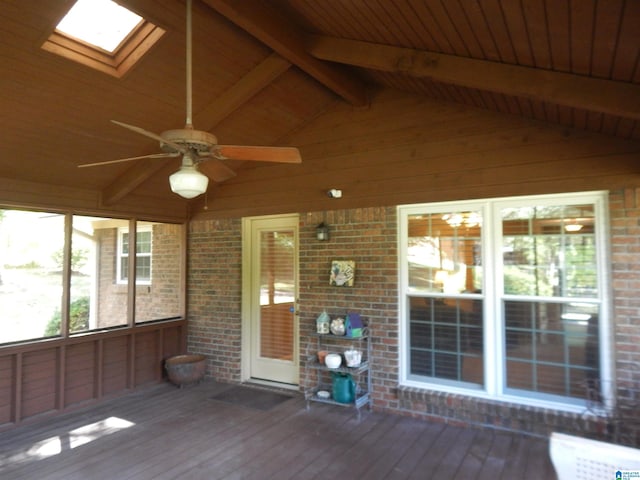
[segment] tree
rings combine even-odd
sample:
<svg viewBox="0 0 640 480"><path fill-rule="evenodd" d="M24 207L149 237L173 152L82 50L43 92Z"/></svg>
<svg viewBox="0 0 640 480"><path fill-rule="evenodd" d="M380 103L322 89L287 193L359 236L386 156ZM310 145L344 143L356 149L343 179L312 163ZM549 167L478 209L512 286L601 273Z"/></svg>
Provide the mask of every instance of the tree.
<svg viewBox="0 0 640 480"><path fill-rule="evenodd" d="M72 250L71 261L71 272L78 272L85 264L87 260L89 253L88 249L80 249L76 250ZM59 270L62 270L63 266L64 252L62 248L54 252L51 257L56 264Z"/></svg>

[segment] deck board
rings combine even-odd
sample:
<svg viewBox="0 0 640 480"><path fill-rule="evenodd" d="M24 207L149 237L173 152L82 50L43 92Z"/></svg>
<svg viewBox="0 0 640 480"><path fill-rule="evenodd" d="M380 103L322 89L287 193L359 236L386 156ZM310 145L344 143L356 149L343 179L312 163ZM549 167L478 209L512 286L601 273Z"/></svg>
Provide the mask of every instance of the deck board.
<svg viewBox="0 0 640 480"><path fill-rule="evenodd" d="M385 436L384 440L386 444L384 449L378 457L373 459L369 466L364 473L363 478L370 480L378 480L387 479L401 462L402 458L405 454L408 446L413 444L424 430L424 426L421 422L417 422L411 418L406 417L400 420L392 432Z"/></svg>
<svg viewBox="0 0 640 480"><path fill-rule="evenodd" d="M412 480L417 480L434 477L434 472L439 468L444 456L449 450L453 448L458 437L461 433L463 429L459 428L450 428L448 427L441 431L438 437L428 450L423 451L421 460L408 478Z"/></svg>
<svg viewBox="0 0 640 480"><path fill-rule="evenodd" d="M486 429L477 432L472 444L468 449L465 455L461 460L460 466L455 476L455 480L465 480L469 478L478 478L484 464L484 460L487 456L491 448L495 433Z"/></svg>
<svg viewBox="0 0 640 480"><path fill-rule="evenodd" d="M394 415L363 411L360 420L352 409L314 403L307 411L303 398L298 396L266 411L215 401L210 397L232 386L212 381L180 390L166 383L57 417L3 432L0 436L0 478L23 479L106 479L133 480L164 479L199 480L270 479L365 478L373 480L427 479L431 478L488 479L505 478L556 479L548 454L548 441L542 439L486 429L466 428ZM100 425L108 417L131 423L127 429L120 423L87 433L86 425Z"/></svg>

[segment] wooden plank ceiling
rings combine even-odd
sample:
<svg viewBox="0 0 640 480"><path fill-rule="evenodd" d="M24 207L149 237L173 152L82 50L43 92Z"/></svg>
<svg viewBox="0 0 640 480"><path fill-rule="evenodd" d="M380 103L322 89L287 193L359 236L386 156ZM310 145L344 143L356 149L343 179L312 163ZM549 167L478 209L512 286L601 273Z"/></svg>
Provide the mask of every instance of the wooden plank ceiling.
<svg viewBox="0 0 640 480"><path fill-rule="evenodd" d="M387 88L627 139L640 139L640 2L633 0L262 0L194 0L194 124L197 129L214 132L222 144L287 145L287 138L339 101L357 106L366 105L372 91ZM73 0L5 0L0 11L0 53L3 63L0 85L0 125L3 149L0 158L0 178L98 191L103 205L114 205L136 196L179 201L169 190L167 176L178 168L179 160L147 160L79 170L76 165L157 152L157 143L111 124L112 118L156 132L183 127L185 118L185 2L173 0L124 0L120 1L167 32L121 79L111 76L43 50L41 46ZM226 162L239 175L252 162ZM215 164L202 164L204 172L216 178Z"/></svg>

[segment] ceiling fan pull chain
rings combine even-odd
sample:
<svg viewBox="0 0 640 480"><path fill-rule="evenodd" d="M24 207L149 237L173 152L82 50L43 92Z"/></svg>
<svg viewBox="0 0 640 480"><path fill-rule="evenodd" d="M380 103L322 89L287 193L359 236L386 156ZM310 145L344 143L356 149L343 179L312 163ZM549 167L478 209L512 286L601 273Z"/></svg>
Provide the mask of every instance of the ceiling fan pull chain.
<svg viewBox="0 0 640 480"><path fill-rule="evenodd" d="M186 128L192 128L192 0L187 0L186 25L186 45L187 49L186 62Z"/></svg>

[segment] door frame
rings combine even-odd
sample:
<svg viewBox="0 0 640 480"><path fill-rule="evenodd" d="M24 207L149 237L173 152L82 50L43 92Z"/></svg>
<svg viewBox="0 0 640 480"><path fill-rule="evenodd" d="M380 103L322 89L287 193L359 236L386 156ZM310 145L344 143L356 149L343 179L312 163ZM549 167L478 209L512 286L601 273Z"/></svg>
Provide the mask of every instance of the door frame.
<svg viewBox="0 0 640 480"><path fill-rule="evenodd" d="M250 381L260 383L272 383L264 380L256 380L251 378L252 314L251 284L253 271L252 258L252 233L254 221L273 220L294 220L299 221L299 214L285 214L281 215L242 217L242 265L241 320L241 369L240 376L242 382ZM297 230L296 237L297 238L295 256L297 275L296 295L299 289L299 230ZM297 355L299 364L299 324L294 330L294 341L297 347L293 351ZM283 388L288 388L288 386L274 381L273 383ZM290 388L296 389L300 386L291 384ZM299 317L295 315L295 321L299 322Z"/></svg>

